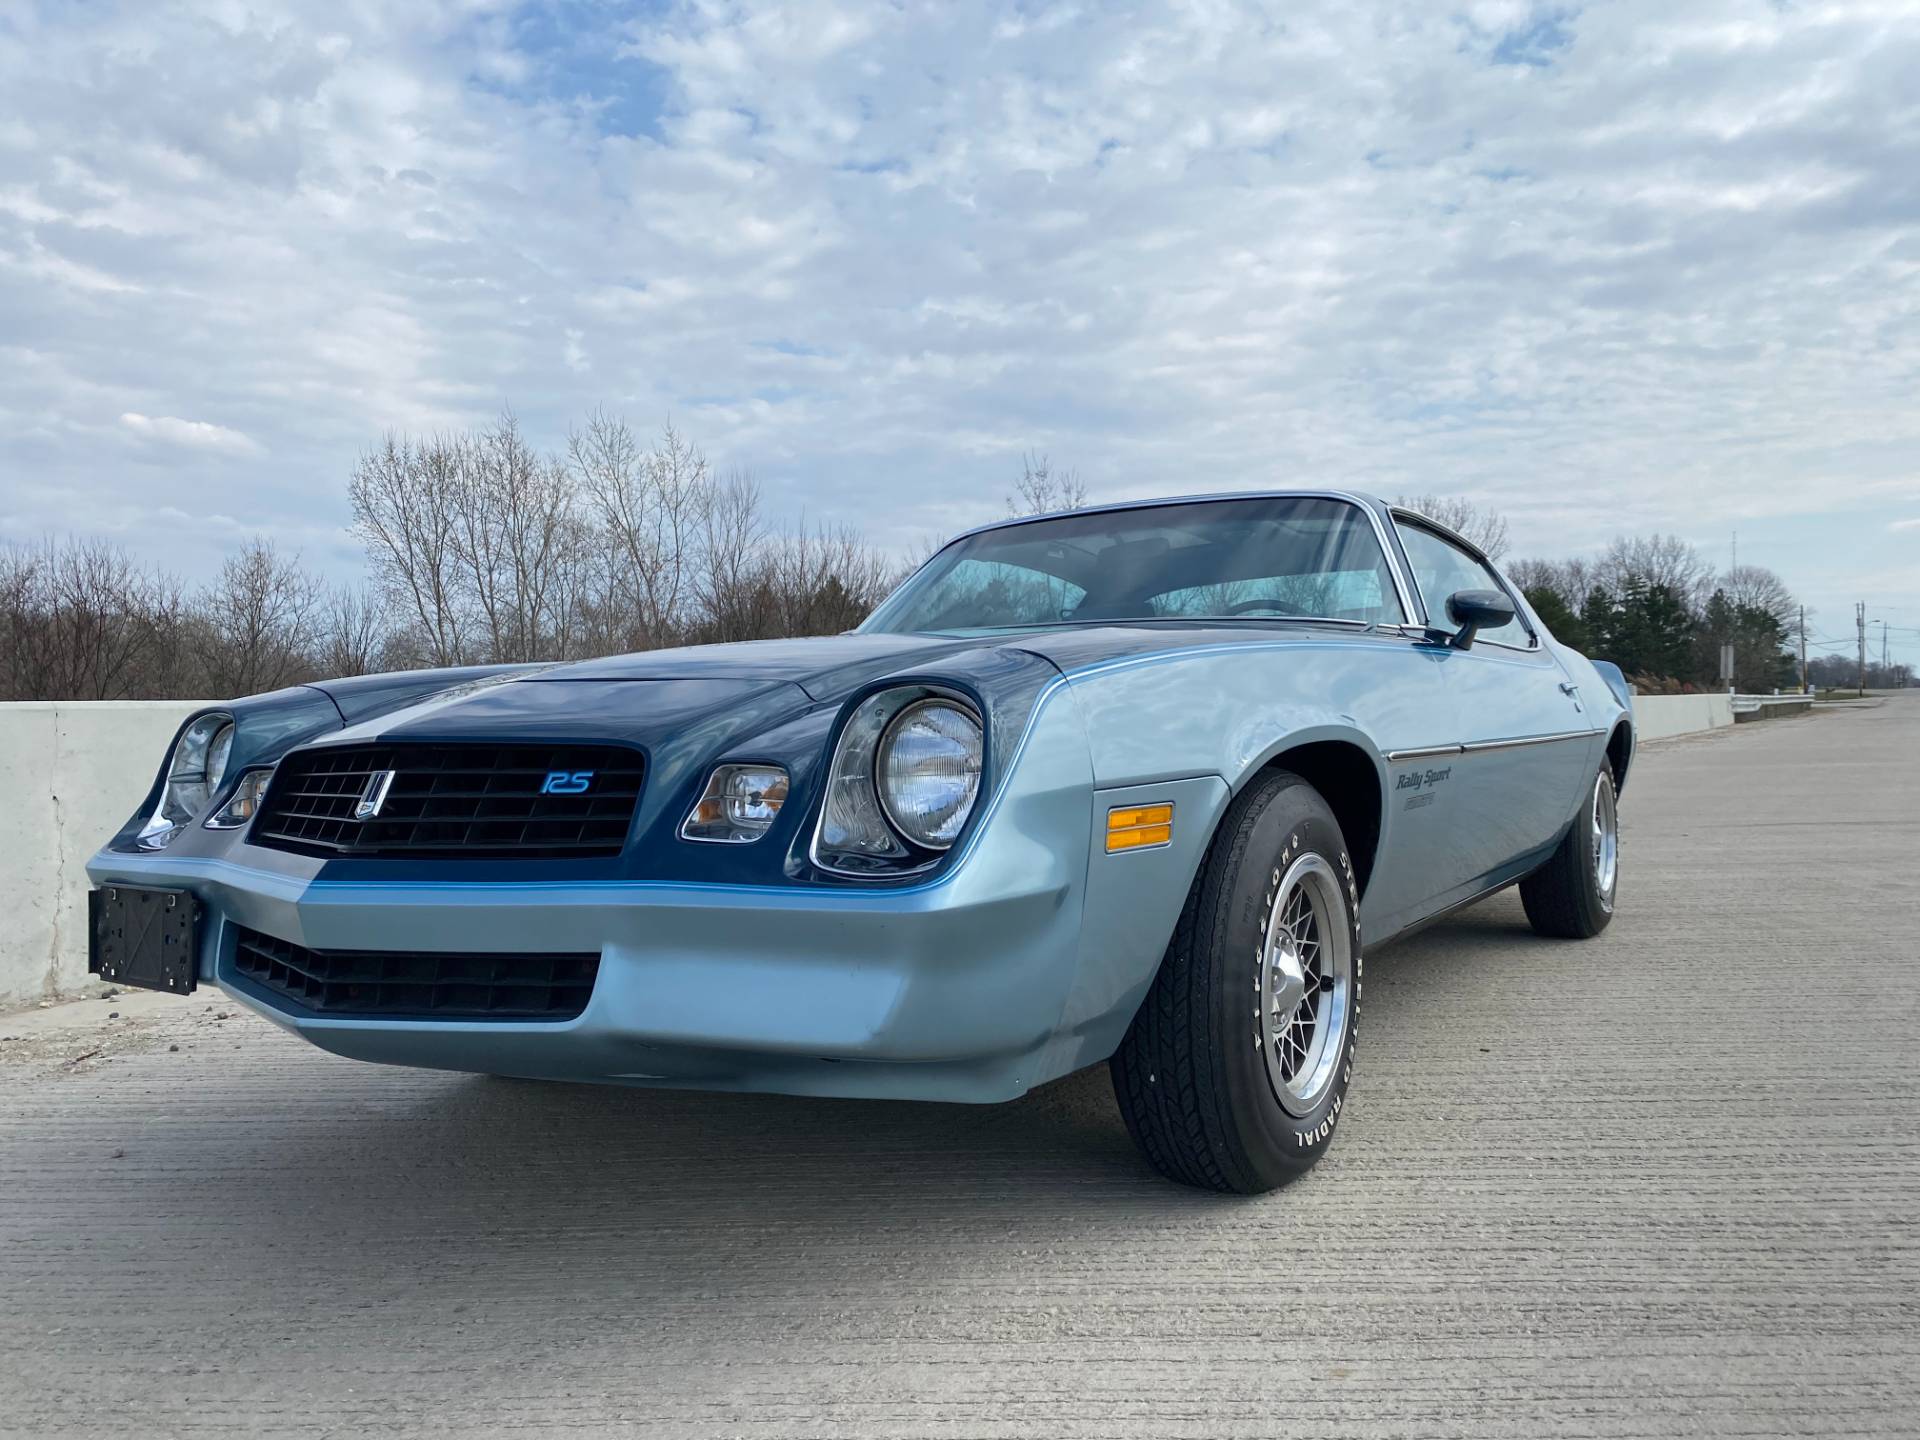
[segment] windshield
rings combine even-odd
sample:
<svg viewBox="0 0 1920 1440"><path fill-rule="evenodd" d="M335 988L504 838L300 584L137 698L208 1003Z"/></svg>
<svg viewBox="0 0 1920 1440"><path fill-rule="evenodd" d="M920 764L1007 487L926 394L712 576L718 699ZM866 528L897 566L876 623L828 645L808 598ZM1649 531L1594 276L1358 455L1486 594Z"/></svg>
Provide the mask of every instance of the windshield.
<svg viewBox="0 0 1920 1440"><path fill-rule="evenodd" d="M1405 622L1384 553L1368 516L1353 502L1319 497L1272 497L1183 503L1065 516L1007 526L967 536L946 547L880 606L861 629L886 633L965 631L1128 620L1298 617L1392 624Z"/></svg>

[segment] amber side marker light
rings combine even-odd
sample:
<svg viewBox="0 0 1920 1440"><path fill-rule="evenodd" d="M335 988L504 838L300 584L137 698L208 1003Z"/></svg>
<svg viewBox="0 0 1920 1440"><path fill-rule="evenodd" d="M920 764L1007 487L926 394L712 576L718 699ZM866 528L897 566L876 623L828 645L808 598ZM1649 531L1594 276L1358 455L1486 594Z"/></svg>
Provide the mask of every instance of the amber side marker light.
<svg viewBox="0 0 1920 1440"><path fill-rule="evenodd" d="M1106 850L1110 853L1165 846L1171 842L1173 810L1172 802L1144 806L1118 807L1108 810Z"/></svg>

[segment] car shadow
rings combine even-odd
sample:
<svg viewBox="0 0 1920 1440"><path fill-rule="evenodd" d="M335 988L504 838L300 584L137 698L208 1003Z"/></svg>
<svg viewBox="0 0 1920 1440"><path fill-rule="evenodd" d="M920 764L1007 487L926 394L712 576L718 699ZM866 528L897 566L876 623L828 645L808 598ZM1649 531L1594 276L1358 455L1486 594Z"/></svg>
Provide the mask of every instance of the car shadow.
<svg viewBox="0 0 1920 1440"><path fill-rule="evenodd" d="M628 1089L395 1070L370 1087L365 1067L321 1057L320 1092L307 1105L275 1109L276 1133L209 1160L206 1202L240 1219L262 1246L280 1251L348 1245L370 1233L455 1251L463 1260L433 1278L454 1290L480 1284L478 1271L537 1246L555 1249L551 1264L569 1265L554 1237L614 1239L621 1269L695 1273L755 1248L775 1268L815 1246L934 1226L977 1235L983 1215L1010 1252L1049 1242L1066 1207L1088 1224L1148 1224L1248 1203L1168 1185L1143 1164L1124 1129L1103 1064L1070 1076L1009 1104L983 1107ZM1370 1043L1395 1047L1403 1020L1457 967L1526 962L1539 945L1518 915L1494 904L1431 929L1368 960L1364 1018ZM606 1264L605 1244L587 1247ZM343 1118L331 1102L360 1113Z"/></svg>

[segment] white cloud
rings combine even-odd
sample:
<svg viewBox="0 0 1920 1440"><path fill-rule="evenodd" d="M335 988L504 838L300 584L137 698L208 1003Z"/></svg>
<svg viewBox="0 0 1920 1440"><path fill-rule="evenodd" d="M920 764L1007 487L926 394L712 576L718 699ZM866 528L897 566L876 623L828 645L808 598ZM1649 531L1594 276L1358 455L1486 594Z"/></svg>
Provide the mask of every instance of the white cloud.
<svg viewBox="0 0 1920 1440"><path fill-rule="evenodd" d="M472 424L510 402L531 432L557 442L569 418L604 403L650 425L672 412L719 462L749 465L778 500L902 543L995 510L1022 450L1045 450L1110 496L1332 479L1385 492L1460 491L1508 510L1522 550L1570 549L1651 527L1718 541L1738 523L1743 556L1797 516L1854 510L1881 524L1912 511L1920 450L1920 111L1920 11L1876 0L1759 8L1745 0L1630 0L1573 11L1524 3L1144 6L798 3L777 8L675 3L611 35L566 31L606 9L455 0L383 6L74 7L43 0L0 28L0 243L0 516L26 533L71 525L76 493L117 515L170 497L279 533L339 529L353 454L386 429ZM133 471L95 416L156 417ZM1845 573L1838 534L1804 558Z"/></svg>
<svg viewBox="0 0 1920 1440"><path fill-rule="evenodd" d="M1920 517L1895 520L1887 526L1890 531L1899 532L1916 529L1920 529Z"/></svg>
<svg viewBox="0 0 1920 1440"><path fill-rule="evenodd" d="M240 431L208 422L188 420L172 417L152 417L134 412L125 412L119 418L121 425L137 435L186 448L252 456L264 454L263 448Z"/></svg>

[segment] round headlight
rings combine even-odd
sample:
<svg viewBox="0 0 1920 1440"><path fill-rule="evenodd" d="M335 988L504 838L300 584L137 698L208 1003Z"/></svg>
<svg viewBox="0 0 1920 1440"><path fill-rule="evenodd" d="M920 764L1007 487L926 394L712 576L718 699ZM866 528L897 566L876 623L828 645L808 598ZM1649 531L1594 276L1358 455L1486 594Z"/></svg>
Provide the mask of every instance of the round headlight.
<svg viewBox="0 0 1920 1440"><path fill-rule="evenodd" d="M980 722L953 701L935 698L918 701L897 714L882 737L876 759L876 788L889 821L910 841L930 849L943 850L950 847L967 820L977 798L983 757L983 734Z"/></svg>

